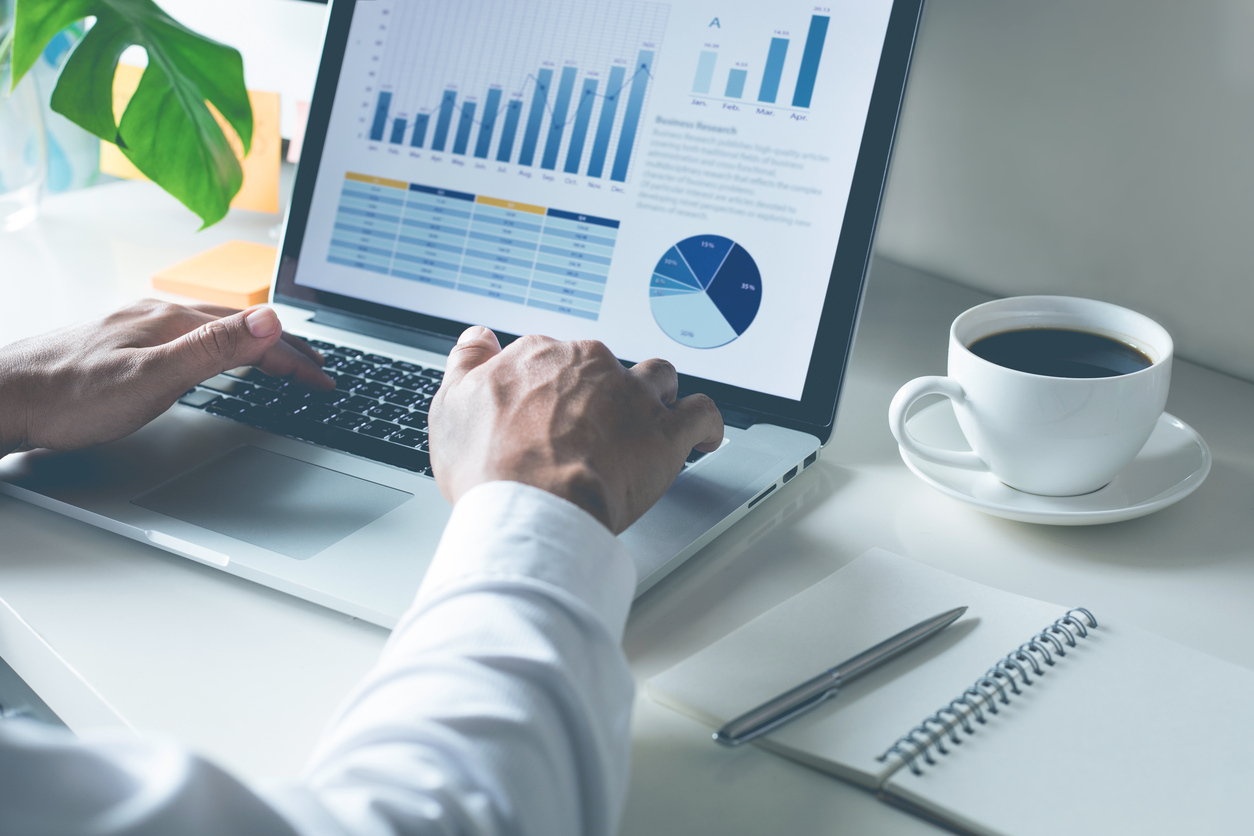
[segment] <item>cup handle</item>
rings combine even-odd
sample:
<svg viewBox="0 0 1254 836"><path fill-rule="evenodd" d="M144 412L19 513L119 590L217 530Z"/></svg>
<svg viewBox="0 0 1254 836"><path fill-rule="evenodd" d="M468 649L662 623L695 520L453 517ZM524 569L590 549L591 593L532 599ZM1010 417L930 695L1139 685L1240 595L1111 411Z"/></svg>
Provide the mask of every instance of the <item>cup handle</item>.
<svg viewBox="0 0 1254 836"><path fill-rule="evenodd" d="M910 436L906 427L906 416L911 405L920 398L932 394L938 394L949 398L957 404L963 404L967 400L962 386L952 378L940 376L927 376L908 381L894 396L889 409L889 422L891 431L901 447L921 459L937 464L969 470L989 471L987 464L974 452L944 450L920 443Z"/></svg>

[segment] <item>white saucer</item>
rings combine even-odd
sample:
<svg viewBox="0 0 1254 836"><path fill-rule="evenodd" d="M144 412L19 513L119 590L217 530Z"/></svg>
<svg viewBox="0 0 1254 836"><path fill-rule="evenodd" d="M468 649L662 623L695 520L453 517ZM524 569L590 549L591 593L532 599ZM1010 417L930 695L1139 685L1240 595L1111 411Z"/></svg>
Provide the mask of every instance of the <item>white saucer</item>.
<svg viewBox="0 0 1254 836"><path fill-rule="evenodd" d="M911 471L936 490L989 514L1017 521L1057 525L1089 525L1116 522L1146 515L1178 502L1198 488L1210 472L1212 458L1208 446L1192 427L1164 412L1141 452L1111 483L1093 493L1070 497L1048 497L1021 492L1005 485L986 472L964 470L924 461L901 448L901 456ZM943 449L967 450L971 449L959 427L949 400L925 408L907 421L908 430L917 440Z"/></svg>

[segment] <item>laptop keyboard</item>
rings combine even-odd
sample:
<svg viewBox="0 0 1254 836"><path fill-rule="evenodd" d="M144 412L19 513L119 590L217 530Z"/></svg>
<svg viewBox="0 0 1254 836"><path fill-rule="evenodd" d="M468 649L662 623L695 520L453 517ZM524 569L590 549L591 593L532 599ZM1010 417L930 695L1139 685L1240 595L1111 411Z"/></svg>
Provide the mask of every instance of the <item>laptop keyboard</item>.
<svg viewBox="0 0 1254 836"><path fill-rule="evenodd" d="M271 377L249 367L237 368L209 380L182 396L180 403L260 428L431 476L427 434L427 418L430 404L442 381L443 371L318 340L307 340L327 358L324 370L337 382L334 392L313 392L290 380Z"/></svg>
<svg viewBox="0 0 1254 836"><path fill-rule="evenodd" d="M443 377L443 371L318 340L306 340L326 357L323 370L337 382L334 392L315 392L286 379L272 377L250 367L242 367L220 374L186 393L179 402L206 412L280 434L431 476L427 431L428 410ZM693 449L684 467L706 455Z"/></svg>

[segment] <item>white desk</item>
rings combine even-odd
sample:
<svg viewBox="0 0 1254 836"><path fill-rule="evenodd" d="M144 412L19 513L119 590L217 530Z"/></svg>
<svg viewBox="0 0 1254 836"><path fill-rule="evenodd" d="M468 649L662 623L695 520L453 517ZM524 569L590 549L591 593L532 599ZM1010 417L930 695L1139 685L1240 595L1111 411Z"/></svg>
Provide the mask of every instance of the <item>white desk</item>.
<svg viewBox="0 0 1254 836"><path fill-rule="evenodd" d="M1157 515L1116 525L1072 529L1032 526L988 517L933 492L906 471L886 426L886 405L901 382L919 374L943 372L947 324L957 313L987 297L890 263L878 262L871 276L864 318L832 442L819 462L636 603L625 645L641 682L830 573L875 545L987 584L1119 617L1250 668L1254 663L1254 494L1254 386L1181 361L1177 365L1168 409L1201 431L1216 457L1209 480L1192 496ZM0 498L0 653L71 727L124 726L176 736L254 781L272 781L295 773L334 706L370 665L386 636L382 630L8 498ZM50 199L38 226L0 239L0 342L8 342L149 294L148 278L156 269L231 237L265 241L275 218L241 213L199 236L193 218L147 184L124 183ZM711 745L706 728L640 698L633 737L633 782L624 824L624 834L789 832L930 834L938 831L839 782L751 748L729 752Z"/></svg>

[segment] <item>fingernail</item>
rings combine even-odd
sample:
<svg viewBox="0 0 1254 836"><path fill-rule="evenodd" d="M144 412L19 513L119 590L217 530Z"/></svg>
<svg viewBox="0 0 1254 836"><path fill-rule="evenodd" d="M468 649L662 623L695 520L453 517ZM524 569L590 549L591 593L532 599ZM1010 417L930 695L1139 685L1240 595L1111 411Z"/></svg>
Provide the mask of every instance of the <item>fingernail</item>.
<svg viewBox="0 0 1254 836"><path fill-rule="evenodd" d="M475 325L468 328L461 334L458 340L459 345L477 338L489 329L482 326Z"/></svg>
<svg viewBox="0 0 1254 836"><path fill-rule="evenodd" d="M272 309L261 307L247 314L245 322L251 335L256 338L263 338L271 336L279 329L278 319Z"/></svg>

